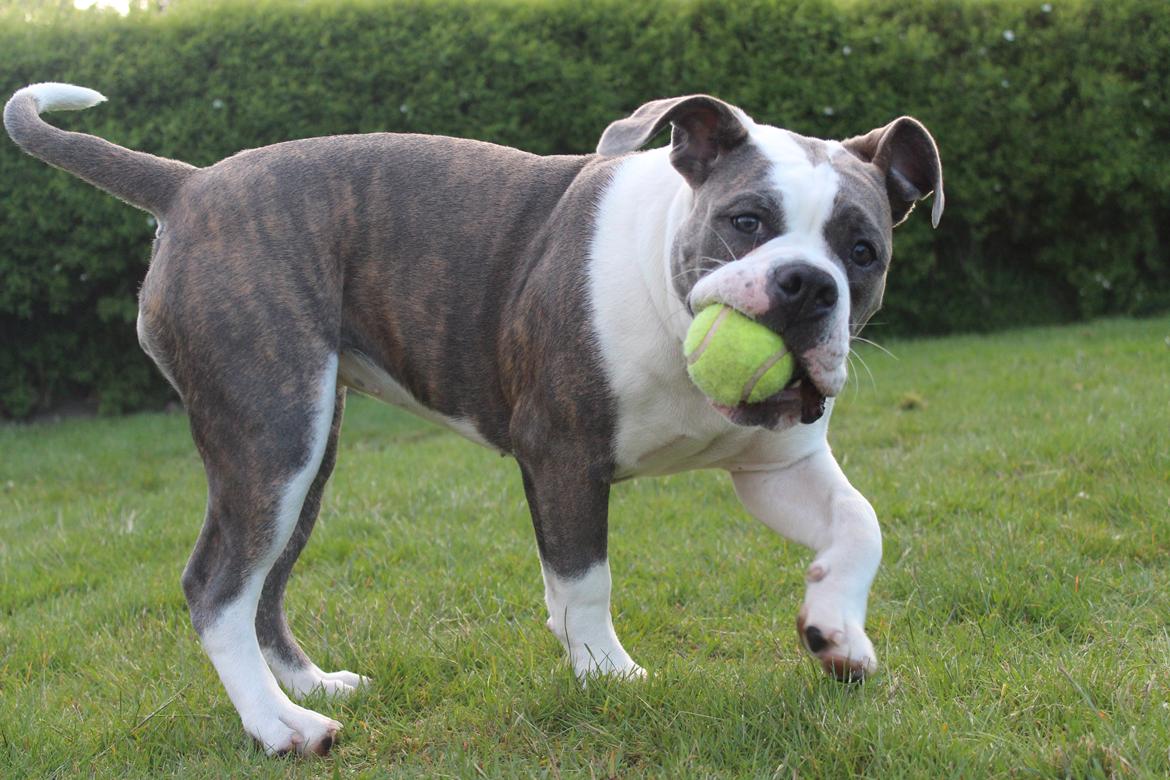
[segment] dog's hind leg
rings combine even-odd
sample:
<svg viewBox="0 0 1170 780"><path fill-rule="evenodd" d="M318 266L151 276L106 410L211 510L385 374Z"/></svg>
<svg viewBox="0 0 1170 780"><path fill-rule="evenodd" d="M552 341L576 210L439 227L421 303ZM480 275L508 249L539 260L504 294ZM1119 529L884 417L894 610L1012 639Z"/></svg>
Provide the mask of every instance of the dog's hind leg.
<svg viewBox="0 0 1170 780"><path fill-rule="evenodd" d="M207 470L209 497L205 523L182 578L193 623L212 662L247 731L270 754L289 752L325 754L332 746L340 723L292 703L280 688L262 654L256 631L257 609L268 574L290 542L311 489L320 472L336 417L337 355L304 348L297 365L273 364L255 374L273 381L269 386L240 389L229 383L208 381L200 387L201 398L186 395L194 438Z"/></svg>
<svg viewBox="0 0 1170 780"><path fill-rule="evenodd" d="M256 629L261 650L270 668L282 686L297 697L319 689L330 695L347 695L369 679L347 671L325 672L315 665L302 649L288 626L283 602L285 590L291 571L308 540L317 519L325 486L335 465L337 445L345 403L345 387L337 387L332 421L324 454L316 475L310 487L296 525L286 546L268 574L261 594L256 617Z"/></svg>

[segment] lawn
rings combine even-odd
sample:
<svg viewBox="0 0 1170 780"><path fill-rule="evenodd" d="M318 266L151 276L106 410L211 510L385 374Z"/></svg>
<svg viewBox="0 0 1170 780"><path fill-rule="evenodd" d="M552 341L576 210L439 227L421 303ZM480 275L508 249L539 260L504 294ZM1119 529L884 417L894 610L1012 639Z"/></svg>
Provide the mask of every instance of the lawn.
<svg viewBox="0 0 1170 780"><path fill-rule="evenodd" d="M375 684L346 703L312 699L310 705L346 724L334 754L325 760L267 759L251 745L190 628L178 578L201 523L205 493L202 471L181 414L152 414L0 427L0 777L452 776L1039 777L1158 777L1170 771L1170 317L889 344L896 358L869 347L835 413L830 439L848 475L875 506L885 530L885 558L874 586L868 626L883 668L873 680L853 687L832 682L800 651L793 625L808 556L742 512L723 473L699 472L621 484L613 490L610 522L615 624L630 654L653 674L643 683L598 682L579 689L555 639L543 628L544 606L535 545L515 464L403 413L351 395L337 468L317 530L292 580L288 601L294 629L319 666L371 674Z"/></svg>

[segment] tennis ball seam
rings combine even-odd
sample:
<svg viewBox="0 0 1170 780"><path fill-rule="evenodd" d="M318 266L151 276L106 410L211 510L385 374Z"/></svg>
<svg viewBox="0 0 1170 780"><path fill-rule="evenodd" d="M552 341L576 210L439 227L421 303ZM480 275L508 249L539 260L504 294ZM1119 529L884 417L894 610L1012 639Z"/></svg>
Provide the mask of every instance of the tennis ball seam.
<svg viewBox="0 0 1170 780"><path fill-rule="evenodd" d="M750 317L725 304L713 304L702 309L695 317L684 339L685 362L687 373L696 386L715 403L730 406L764 401L781 390L793 373L792 356L781 336Z"/></svg>
<svg viewBox="0 0 1170 780"><path fill-rule="evenodd" d="M746 403L762 378L786 356L790 353L786 348L782 348L774 353L758 367L752 375L747 381L742 391L740 399L740 403Z"/></svg>
<svg viewBox="0 0 1170 780"><path fill-rule="evenodd" d="M716 334L723 321L727 319L733 309L725 305L721 305L721 309L712 322L700 343L696 346L694 350L687 355L687 361L688 365L693 364L699 360Z"/></svg>

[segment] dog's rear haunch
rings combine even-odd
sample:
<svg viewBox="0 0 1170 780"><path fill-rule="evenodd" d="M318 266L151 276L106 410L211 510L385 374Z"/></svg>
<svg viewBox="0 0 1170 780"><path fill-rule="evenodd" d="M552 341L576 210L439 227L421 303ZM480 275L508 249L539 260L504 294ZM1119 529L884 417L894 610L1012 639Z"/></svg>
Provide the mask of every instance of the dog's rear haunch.
<svg viewBox="0 0 1170 780"><path fill-rule="evenodd" d="M850 340L880 305L891 256L891 232L919 200L934 192L933 222L943 213L942 173L935 142L923 126L908 116L842 143L818 140L757 123L739 109L704 95L653 101L607 127L595 155L541 157L477 141L418 135L368 134L294 141L243 152L204 169L122 148L93 136L61 131L40 119L42 111L87 108L105 99L91 89L42 83L18 90L3 112L7 132L28 152L156 216L159 230L139 300L139 342L182 397L208 478L209 498L203 528L181 579L193 624L249 734L270 753L326 754L341 724L290 701L313 690L344 696L368 682L355 672L322 672L292 637L283 610L284 584L314 525L335 455L347 386L403 407L518 461L536 534L551 629L564 646L577 675L645 676L620 643L611 620L607 535L608 493L615 480L701 468L726 469L745 507L768 526L815 551L797 623L802 644L839 679L857 680L877 668L873 647L864 630L868 592L881 558L881 535L873 508L847 481L825 442L834 398L844 385ZM682 342L694 313L714 303L730 306L781 334L794 359L794 382L771 398L732 407L711 405L688 380ZM669 126L669 146L637 152Z"/></svg>

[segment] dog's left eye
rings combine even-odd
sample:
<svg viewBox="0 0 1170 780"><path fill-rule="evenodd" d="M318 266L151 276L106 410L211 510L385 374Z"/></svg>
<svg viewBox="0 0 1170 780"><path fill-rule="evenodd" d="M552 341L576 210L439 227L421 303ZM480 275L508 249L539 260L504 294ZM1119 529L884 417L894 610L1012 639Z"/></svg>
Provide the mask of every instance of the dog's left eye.
<svg viewBox="0 0 1170 780"><path fill-rule="evenodd" d="M872 244L866 241L860 241L855 244L851 252L851 260L853 264L859 267L866 267L872 264L877 258L876 251Z"/></svg>
<svg viewBox="0 0 1170 780"><path fill-rule="evenodd" d="M731 220L733 226L737 230L744 233L752 234L758 231L761 225L761 220L757 215L748 213L734 216Z"/></svg>

